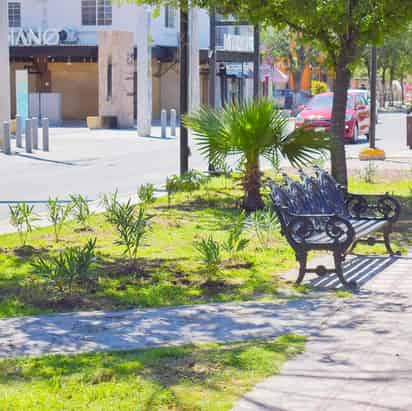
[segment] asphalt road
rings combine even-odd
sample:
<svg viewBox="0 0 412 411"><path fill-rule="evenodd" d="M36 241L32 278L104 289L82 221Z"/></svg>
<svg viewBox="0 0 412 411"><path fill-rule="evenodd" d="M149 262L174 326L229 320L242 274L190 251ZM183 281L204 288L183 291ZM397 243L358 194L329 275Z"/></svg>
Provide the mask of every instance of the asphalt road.
<svg viewBox="0 0 412 411"><path fill-rule="evenodd" d="M0 221L7 220L9 213L8 206L16 202L25 201L36 205L38 211L42 210L50 195L65 201L71 193L81 193L92 201L97 200L102 193L118 191L122 194L135 194L138 186L145 183L151 183L158 186L164 184L167 175L179 173L179 149L178 140L170 138L163 140L158 137L160 130L155 127L153 139L138 137L135 131L93 131L77 128L59 128L50 130L51 138L51 153L44 153L40 151L30 154L19 151L10 156L0 155ZM377 145L386 150L389 155L397 156L411 153L405 146L406 120L404 114L382 114L377 130ZM192 144L191 168L206 169L207 165ZM367 145L366 140L360 144L347 146L348 156L356 156L359 151Z"/></svg>

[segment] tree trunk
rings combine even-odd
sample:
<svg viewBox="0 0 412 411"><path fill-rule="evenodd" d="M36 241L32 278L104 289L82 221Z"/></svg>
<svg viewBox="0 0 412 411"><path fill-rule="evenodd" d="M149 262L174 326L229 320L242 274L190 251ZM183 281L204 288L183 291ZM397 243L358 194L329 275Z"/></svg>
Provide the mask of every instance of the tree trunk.
<svg viewBox="0 0 412 411"><path fill-rule="evenodd" d="M246 211L251 212L255 211L264 207L264 203L262 199L260 191L261 185L261 177L259 164L259 160L255 161L247 161L244 179L244 188L245 194L243 202L243 207Z"/></svg>
<svg viewBox="0 0 412 411"><path fill-rule="evenodd" d="M382 89L382 105L384 109L386 102L386 67L382 68L382 75L381 79Z"/></svg>
<svg viewBox="0 0 412 411"><path fill-rule="evenodd" d="M394 106L394 92L393 88L394 76L394 69L392 66L390 69L390 104L392 106Z"/></svg>
<svg viewBox="0 0 412 411"><path fill-rule="evenodd" d="M402 105L406 104L405 103L405 97L404 80L404 75L402 71L400 78L401 84L401 93Z"/></svg>
<svg viewBox="0 0 412 411"><path fill-rule="evenodd" d="M347 187L347 168L344 138L345 132L345 123L347 100L347 93L350 81L350 71L344 57L341 57L338 62L335 68L336 74L336 80L333 100L332 117L332 124L331 159L332 175L337 181L339 183Z"/></svg>

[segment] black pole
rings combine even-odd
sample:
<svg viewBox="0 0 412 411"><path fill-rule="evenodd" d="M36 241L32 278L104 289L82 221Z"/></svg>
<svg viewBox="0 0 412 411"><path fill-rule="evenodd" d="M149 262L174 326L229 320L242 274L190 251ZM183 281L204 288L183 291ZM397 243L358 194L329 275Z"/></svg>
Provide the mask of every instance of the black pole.
<svg viewBox="0 0 412 411"><path fill-rule="evenodd" d="M209 106L215 109L216 103L216 71L217 67L216 44L216 14L213 9L210 14L210 34L209 69Z"/></svg>
<svg viewBox="0 0 412 411"><path fill-rule="evenodd" d="M188 32L188 13L187 4L183 4L180 10L180 119L181 117L180 126L180 174L182 175L188 172L189 168L189 157L188 134L188 129L183 124L182 118L188 113L189 107L189 89L188 85L189 63Z"/></svg>
<svg viewBox="0 0 412 411"><path fill-rule="evenodd" d="M376 108L377 86L377 49L373 45L371 53L371 73L370 96L370 121L369 140L370 148L375 149L376 147Z"/></svg>
<svg viewBox="0 0 412 411"><path fill-rule="evenodd" d="M210 27L209 40L210 44L209 55L209 105L212 109L216 107L216 73L217 67L216 44L216 13L214 9L210 11ZM209 159L208 166L208 170L210 174L215 173L215 168Z"/></svg>
<svg viewBox="0 0 412 411"><path fill-rule="evenodd" d="M253 91L253 96L256 100L259 99L260 79L260 29L258 25L257 25L255 26L254 27L254 62L253 60L254 66Z"/></svg>

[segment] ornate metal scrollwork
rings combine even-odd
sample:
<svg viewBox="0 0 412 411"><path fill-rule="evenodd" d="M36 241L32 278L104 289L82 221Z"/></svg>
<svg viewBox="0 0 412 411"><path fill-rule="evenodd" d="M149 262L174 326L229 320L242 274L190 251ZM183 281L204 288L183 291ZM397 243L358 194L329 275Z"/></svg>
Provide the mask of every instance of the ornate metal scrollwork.
<svg viewBox="0 0 412 411"><path fill-rule="evenodd" d="M335 242L345 246L349 246L352 242L354 238L355 234L354 230L352 226L349 222L342 218L337 216L329 218L325 225L325 230L327 235Z"/></svg>
<svg viewBox="0 0 412 411"><path fill-rule="evenodd" d="M288 227L288 232L293 241L298 244L305 243L315 232L315 228L313 223L311 219L303 216L293 217Z"/></svg>
<svg viewBox="0 0 412 411"><path fill-rule="evenodd" d="M386 219L390 221L396 221L399 217L401 211L401 207L399 202L395 199L389 196L390 195L386 195L380 198L377 202L376 207L377 211Z"/></svg>
<svg viewBox="0 0 412 411"><path fill-rule="evenodd" d="M350 216L357 218L361 218L362 214L364 216L367 212L369 208L369 206L368 202L365 197L358 195L356 196L351 196L347 199L346 204L346 209Z"/></svg>

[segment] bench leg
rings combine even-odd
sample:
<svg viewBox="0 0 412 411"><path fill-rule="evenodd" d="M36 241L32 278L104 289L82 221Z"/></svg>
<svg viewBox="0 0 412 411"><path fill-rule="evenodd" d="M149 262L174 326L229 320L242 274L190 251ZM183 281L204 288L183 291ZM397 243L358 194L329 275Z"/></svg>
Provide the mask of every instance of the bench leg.
<svg viewBox="0 0 412 411"><path fill-rule="evenodd" d="M342 253L335 252L334 255L334 260L336 273L340 281L344 287L350 290L354 290L357 289L358 285L357 285L356 281L352 281L348 282L345 278L344 276L343 267L342 263L344 258L341 254Z"/></svg>
<svg viewBox="0 0 412 411"><path fill-rule="evenodd" d="M301 284L305 276L307 267L307 253L305 252L306 253L297 254L296 257L299 263L299 273L297 281L296 279L296 284L299 285Z"/></svg>
<svg viewBox="0 0 412 411"><path fill-rule="evenodd" d="M390 241L390 235L392 232L392 227L388 226L389 227L386 227L383 233L384 237L384 243L387 251L390 256L400 255L400 252L394 252L394 251L391 246Z"/></svg>

